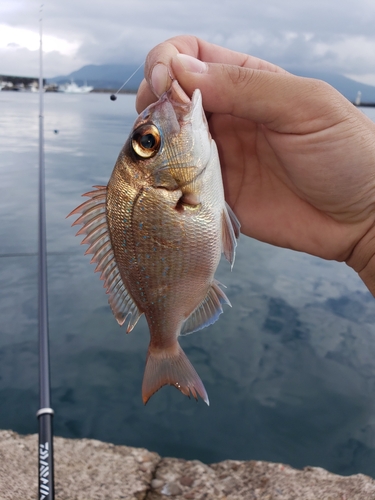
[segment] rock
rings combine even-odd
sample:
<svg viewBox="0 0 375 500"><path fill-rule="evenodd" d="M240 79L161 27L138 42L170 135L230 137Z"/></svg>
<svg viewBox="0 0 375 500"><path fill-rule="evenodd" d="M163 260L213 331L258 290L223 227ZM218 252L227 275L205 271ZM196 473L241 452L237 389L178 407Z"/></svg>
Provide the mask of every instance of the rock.
<svg viewBox="0 0 375 500"><path fill-rule="evenodd" d="M77 440L54 437L55 476L55 495L58 500L101 500L112 499L141 500L145 499L155 468L160 460L159 455L142 449L120 446L87 439ZM37 498L38 479L37 474L37 443L38 439L37 435L22 436L10 431L0 431L0 500L29 500Z"/></svg>
<svg viewBox="0 0 375 500"><path fill-rule="evenodd" d="M56 500L115 500L119 499L134 500L276 500L375 500L375 480L361 474L345 477L330 473L321 468L309 467L299 471L287 465L256 461L243 462L230 460L211 465L174 458L162 458L157 454L141 449L115 445L87 439L75 440L56 437L54 441ZM0 500L34 500L37 496L37 435L22 436L10 431L0 431Z"/></svg>

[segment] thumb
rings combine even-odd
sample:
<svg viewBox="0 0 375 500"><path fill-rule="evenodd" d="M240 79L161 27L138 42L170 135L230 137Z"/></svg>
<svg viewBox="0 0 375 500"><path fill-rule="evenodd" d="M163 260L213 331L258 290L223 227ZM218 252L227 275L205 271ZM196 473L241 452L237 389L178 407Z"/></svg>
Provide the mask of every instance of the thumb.
<svg viewBox="0 0 375 500"><path fill-rule="evenodd" d="M345 111L351 104L338 92L325 82L313 79L298 77L288 73L274 72L218 63L206 63L185 54L177 54L172 58L171 65L175 77L186 92L191 95L196 88L201 89L204 109L209 112L228 114L266 125L269 129L284 133L310 133L329 126L343 118Z"/></svg>

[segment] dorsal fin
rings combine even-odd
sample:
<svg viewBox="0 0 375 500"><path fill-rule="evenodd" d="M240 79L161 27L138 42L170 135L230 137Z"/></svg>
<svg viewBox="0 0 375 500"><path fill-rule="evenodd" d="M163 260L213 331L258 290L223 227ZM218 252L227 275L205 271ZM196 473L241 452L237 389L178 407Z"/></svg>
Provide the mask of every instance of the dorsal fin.
<svg viewBox="0 0 375 500"><path fill-rule="evenodd" d="M90 198L70 213L67 217L76 214L81 214L78 218L72 225L83 225L76 235L84 234L85 237L81 244L88 244L90 245L85 254L94 254L90 262L98 264L95 271L101 273L100 277L104 282L104 286L109 297L108 301L111 307L113 313L118 323L122 326L128 318L127 334L133 329L142 314L139 310L123 282L116 262L112 247L108 228L106 210L106 204L107 186L93 186L97 190L86 193L82 195Z"/></svg>
<svg viewBox="0 0 375 500"><path fill-rule="evenodd" d="M240 234L240 223L232 210L226 202L222 215L222 250L226 258L230 263L232 268L234 264L235 256L235 251L237 244L237 240Z"/></svg>
<svg viewBox="0 0 375 500"><path fill-rule="evenodd" d="M199 305L185 321L181 330L180 335L186 335L204 328L216 322L219 316L223 311L222 304L227 304L231 306L229 300L221 289L219 285L224 286L216 280L214 280L210 287L206 296L202 302Z"/></svg>

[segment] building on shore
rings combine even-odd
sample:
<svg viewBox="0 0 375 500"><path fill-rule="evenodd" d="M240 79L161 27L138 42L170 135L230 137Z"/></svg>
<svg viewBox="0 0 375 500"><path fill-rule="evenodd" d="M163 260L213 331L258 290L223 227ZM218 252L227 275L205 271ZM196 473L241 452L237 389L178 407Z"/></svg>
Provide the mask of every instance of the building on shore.
<svg viewBox="0 0 375 500"><path fill-rule="evenodd" d="M34 92L38 91L39 87L39 79L34 77L23 77L8 75L0 75L0 91L29 91ZM53 90L52 88L46 87L46 81L47 80L43 79L43 85L46 90Z"/></svg>

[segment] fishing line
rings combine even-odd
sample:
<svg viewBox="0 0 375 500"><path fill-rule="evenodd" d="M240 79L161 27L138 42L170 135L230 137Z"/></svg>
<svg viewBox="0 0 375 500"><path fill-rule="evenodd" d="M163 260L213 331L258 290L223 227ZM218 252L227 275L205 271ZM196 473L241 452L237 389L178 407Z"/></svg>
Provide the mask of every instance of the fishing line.
<svg viewBox="0 0 375 500"><path fill-rule="evenodd" d="M49 347L48 320L47 262L46 239L45 177L44 150L44 105L43 96L44 92L43 71L43 52L42 37L43 3L40 8L40 17L39 21L40 35L39 64L39 214L38 257L38 306L39 340L39 392L40 406L36 415L39 422L38 461L39 468L38 473L39 480L38 485L38 500L54 500L54 471L52 419L54 412L50 405L50 370Z"/></svg>
<svg viewBox="0 0 375 500"><path fill-rule="evenodd" d="M114 101L117 99L117 95L121 90L130 80L139 70L145 64L143 61L140 65L132 74L124 83L118 90L114 95L113 93L110 97L110 100Z"/></svg>

